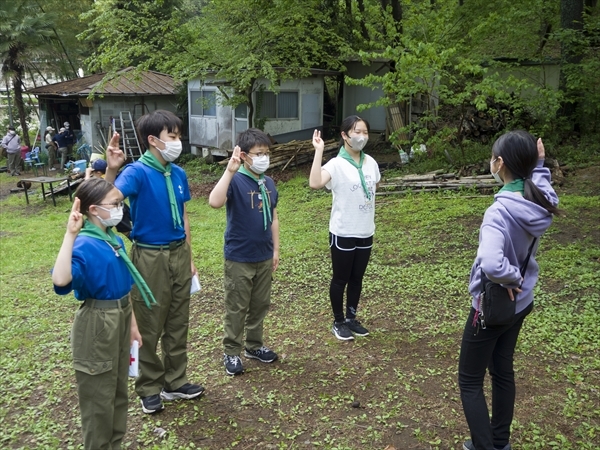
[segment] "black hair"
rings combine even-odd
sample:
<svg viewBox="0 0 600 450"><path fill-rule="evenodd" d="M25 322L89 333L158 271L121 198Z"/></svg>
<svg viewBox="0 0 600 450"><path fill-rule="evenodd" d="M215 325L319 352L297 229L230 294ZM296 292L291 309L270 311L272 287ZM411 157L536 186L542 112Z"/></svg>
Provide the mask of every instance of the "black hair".
<svg viewBox="0 0 600 450"><path fill-rule="evenodd" d="M136 128L140 139L143 146L147 149L149 148L148 136L154 136L159 138L161 132L166 129L168 133L176 132L181 134L183 127L183 121L173 113L165 110L156 110L139 118L136 122Z"/></svg>
<svg viewBox="0 0 600 450"><path fill-rule="evenodd" d="M515 130L504 134L497 139L493 145L492 152L494 158L502 157L505 166L515 179L521 178L525 180L524 185L524 198L535 203L544 208L551 213L559 215L561 211L548 200L540 189L535 185L531 179L531 174L537 165L538 157L537 143L536 138L526 131L520 130Z"/></svg>
<svg viewBox="0 0 600 450"><path fill-rule="evenodd" d="M340 126L340 132L344 132L347 136L350 131L355 130L356 123L363 121L367 127L367 131L370 131L370 125L367 120L363 119L356 115L352 115L345 118L342 122ZM339 144L340 147L344 145L345 143L343 138L341 138Z"/></svg>
<svg viewBox="0 0 600 450"><path fill-rule="evenodd" d="M239 146L242 152L247 154L253 147L258 146L265 146L270 149L271 145L271 141L268 135L261 130L256 128L248 128L239 134L237 141L237 146Z"/></svg>
<svg viewBox="0 0 600 450"><path fill-rule="evenodd" d="M16 131L14 126L10 126L9 125L8 130L15 131Z"/></svg>
<svg viewBox="0 0 600 450"><path fill-rule="evenodd" d="M83 214L88 214L90 206L98 204L115 188L113 184L101 178L90 178L90 179L83 181L79 186L74 195L80 200L80 212Z"/></svg>

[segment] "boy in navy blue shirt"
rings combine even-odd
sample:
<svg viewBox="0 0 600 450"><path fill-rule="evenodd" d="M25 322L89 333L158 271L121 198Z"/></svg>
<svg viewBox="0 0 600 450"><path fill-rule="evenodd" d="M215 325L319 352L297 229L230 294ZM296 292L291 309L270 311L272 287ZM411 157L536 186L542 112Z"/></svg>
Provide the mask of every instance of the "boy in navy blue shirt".
<svg viewBox="0 0 600 450"><path fill-rule="evenodd" d="M226 170L208 198L210 206L216 209L226 205L227 222L224 247L225 261L224 286L225 290L224 345L224 364L227 375L243 374L243 366L240 357L245 329L245 357L256 359L267 364L277 360L277 354L263 344L263 323L270 305L272 272L277 269L279 262L279 223L276 209L278 196L273 179L264 175L269 165L270 140L266 134L260 130L252 128L241 133Z"/></svg>

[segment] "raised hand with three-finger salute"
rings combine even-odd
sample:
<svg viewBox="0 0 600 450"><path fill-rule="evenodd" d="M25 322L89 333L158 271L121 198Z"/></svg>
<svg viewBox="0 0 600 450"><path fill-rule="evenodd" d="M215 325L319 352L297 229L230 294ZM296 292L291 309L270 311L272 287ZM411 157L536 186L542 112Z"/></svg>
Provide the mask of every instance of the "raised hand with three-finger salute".
<svg viewBox="0 0 600 450"><path fill-rule="evenodd" d="M106 151L107 171L106 169L105 179L112 183L115 181L118 171L121 167L125 163L126 157L123 151L119 148L120 137L119 133L115 132L114 133L107 147Z"/></svg>
<svg viewBox="0 0 600 450"><path fill-rule="evenodd" d="M239 169L242 163L240 156L241 150L239 146L235 146L233 153L228 163L227 167L227 171L228 171L235 174Z"/></svg>

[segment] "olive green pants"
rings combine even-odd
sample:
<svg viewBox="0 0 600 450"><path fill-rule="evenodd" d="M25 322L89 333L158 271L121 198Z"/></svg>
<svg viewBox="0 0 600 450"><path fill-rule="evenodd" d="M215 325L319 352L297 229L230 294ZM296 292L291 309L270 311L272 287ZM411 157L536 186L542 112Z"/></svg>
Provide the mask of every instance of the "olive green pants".
<svg viewBox="0 0 600 450"><path fill-rule="evenodd" d="M131 252L131 259L151 290L158 304L148 309L136 286L132 290L133 306L139 330L142 336L143 344L139 351L139 364L140 374L136 381L136 393L142 398L161 393L161 389L175 390L188 382L186 374L187 366L187 345L191 280L191 250L189 244L185 243L174 250L144 248L134 245ZM161 344L161 357L156 353L159 340Z"/></svg>
<svg viewBox="0 0 600 450"><path fill-rule="evenodd" d="M132 306L129 304L123 308L101 309L93 306L94 301L88 301L76 313L72 329L71 340L73 363L76 375L84 443L85 450L113 450L121 448L121 442L126 432L128 403L128 378L130 347L130 330Z"/></svg>
<svg viewBox="0 0 600 450"><path fill-rule="evenodd" d="M250 350L256 350L263 346L263 324L270 305L272 273L272 259L256 263L242 263L225 260L224 282L225 298L224 335L223 341L224 353L230 356L240 356L245 329L246 334L245 347Z"/></svg>

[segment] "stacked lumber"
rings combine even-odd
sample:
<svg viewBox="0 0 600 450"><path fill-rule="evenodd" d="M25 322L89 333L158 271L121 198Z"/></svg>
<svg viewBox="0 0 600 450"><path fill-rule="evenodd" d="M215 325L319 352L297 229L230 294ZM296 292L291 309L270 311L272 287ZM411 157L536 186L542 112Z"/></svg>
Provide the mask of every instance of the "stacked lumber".
<svg viewBox="0 0 600 450"><path fill-rule="evenodd" d="M427 192L443 190L447 190L476 189L480 191L502 186L495 181L491 175L457 177L455 173L446 173L442 170L439 170L420 175L413 174L389 179L379 185L377 195L388 195L404 193L411 191Z"/></svg>
<svg viewBox="0 0 600 450"><path fill-rule="evenodd" d="M276 144L271 147L270 155L270 162L269 171L275 168L280 167L283 172L287 167L296 166L307 163L312 162L314 157L314 150L312 140L295 140L282 144ZM325 145L323 155L326 156L339 150L337 139L332 139L324 142ZM230 159L228 158L218 163L221 165L226 165Z"/></svg>

